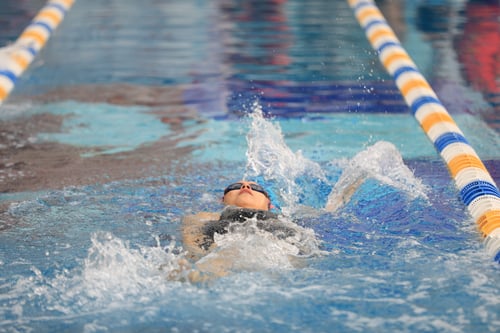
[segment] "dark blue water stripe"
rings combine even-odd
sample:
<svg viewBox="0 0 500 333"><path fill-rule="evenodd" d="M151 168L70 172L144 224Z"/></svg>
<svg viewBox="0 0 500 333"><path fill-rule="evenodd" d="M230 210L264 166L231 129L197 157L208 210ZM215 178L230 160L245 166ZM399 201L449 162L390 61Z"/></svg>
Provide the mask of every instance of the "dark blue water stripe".
<svg viewBox="0 0 500 333"><path fill-rule="evenodd" d="M441 153L445 147L449 145L450 144L460 142L460 143L464 143L470 145L469 143L464 136L458 133L452 132L449 132L445 133L440 136L435 140L434 145L438 152Z"/></svg>
<svg viewBox="0 0 500 333"><path fill-rule="evenodd" d="M494 262L495 261L499 263L500 263L500 251L499 251L494 258Z"/></svg>
<svg viewBox="0 0 500 333"><path fill-rule="evenodd" d="M432 103L442 105L442 104L438 99L433 96L423 96L418 98L412 103L411 108L411 109L414 115L420 107L425 104Z"/></svg>
<svg viewBox="0 0 500 333"><path fill-rule="evenodd" d="M463 201L467 206L475 199L481 196L486 195L492 195L500 198L500 193L497 187L493 184L486 181L478 180L479 181L474 181L465 186L460 192Z"/></svg>
<svg viewBox="0 0 500 333"><path fill-rule="evenodd" d="M53 30L51 26L50 26L44 22L40 21L36 21L32 23L31 22L30 26L40 26L44 28L51 34Z"/></svg>
<svg viewBox="0 0 500 333"><path fill-rule="evenodd" d="M0 75L6 77L15 84L16 80L17 80L17 76L11 71L7 70L0 70Z"/></svg>

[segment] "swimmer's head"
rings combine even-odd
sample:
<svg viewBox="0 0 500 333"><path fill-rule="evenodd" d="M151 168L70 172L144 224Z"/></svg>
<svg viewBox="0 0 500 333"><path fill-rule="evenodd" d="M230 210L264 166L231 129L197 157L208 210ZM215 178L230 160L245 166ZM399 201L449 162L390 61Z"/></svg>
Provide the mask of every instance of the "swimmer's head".
<svg viewBox="0 0 500 333"><path fill-rule="evenodd" d="M231 205L246 208L264 210L269 210L271 207L270 197L263 187L256 183L243 180L230 185L224 190L223 203L227 205Z"/></svg>

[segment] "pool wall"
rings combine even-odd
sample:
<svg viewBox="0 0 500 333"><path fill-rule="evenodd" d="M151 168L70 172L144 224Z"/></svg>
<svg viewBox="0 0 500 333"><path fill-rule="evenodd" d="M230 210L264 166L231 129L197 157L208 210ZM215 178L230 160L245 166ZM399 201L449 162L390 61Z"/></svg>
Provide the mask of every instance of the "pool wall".
<svg viewBox="0 0 500 333"><path fill-rule="evenodd" d="M460 191L460 195L478 226L485 239L486 250L495 260L500 262L500 192L495 182L475 151L439 99L425 78L400 43L394 32L374 2L370 0L348 0L371 45L378 53L380 61L386 69L393 77L397 86L417 120L447 165L450 173Z"/></svg>

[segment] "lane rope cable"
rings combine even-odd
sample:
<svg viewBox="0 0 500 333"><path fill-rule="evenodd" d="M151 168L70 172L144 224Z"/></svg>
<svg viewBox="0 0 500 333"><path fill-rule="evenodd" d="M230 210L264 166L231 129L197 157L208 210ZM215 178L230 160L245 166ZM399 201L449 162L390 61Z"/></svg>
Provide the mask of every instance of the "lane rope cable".
<svg viewBox="0 0 500 333"><path fill-rule="evenodd" d="M422 128L434 145L438 152L445 161L463 200L483 236L487 253L496 261L500 263L500 192L495 182L479 157L426 80L401 44L393 31L376 5L372 0L347 0L373 48L377 51L380 61L393 78L404 99Z"/></svg>

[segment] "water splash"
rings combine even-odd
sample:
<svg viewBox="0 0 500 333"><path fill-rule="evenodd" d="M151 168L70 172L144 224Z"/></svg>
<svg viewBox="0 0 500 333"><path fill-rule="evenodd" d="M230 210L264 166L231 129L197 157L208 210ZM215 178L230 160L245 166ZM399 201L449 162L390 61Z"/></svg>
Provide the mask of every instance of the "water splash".
<svg viewBox="0 0 500 333"><path fill-rule="evenodd" d="M164 248L160 247L158 242L157 246L141 246L134 248L127 242L108 233L99 233L92 236L92 245L84 262L82 277L85 284L90 287L88 293L92 297L98 297L103 294L128 295L133 296L145 294L145 289L158 288L164 285L167 279L178 279L182 277L177 273L182 271L179 263L183 256L182 252L175 247L174 241Z"/></svg>
<svg viewBox="0 0 500 333"><path fill-rule="evenodd" d="M260 229L255 218L248 220L244 223L236 223L228 228L228 232L223 234L215 234L214 240L217 245L210 253L198 261L196 265L201 271L221 275L225 275L230 272L253 272L258 271L292 269L300 265L308 258L325 253L320 250L320 243L312 229L301 227L286 218L281 218L279 223L295 232L285 237Z"/></svg>
<svg viewBox="0 0 500 333"><path fill-rule="evenodd" d="M127 308L147 303L169 292L178 285L175 281L181 280L183 268L178 265L184 254L172 243L165 248L158 246L139 246L135 248L125 241L106 232L97 232L92 237L87 257L77 266L71 269L66 268L52 274L48 274L33 266L31 269L33 276L19 279L7 297L14 301L20 297L29 299L30 303L22 303L16 311L12 310L11 315L21 319L29 315L32 307L40 307L55 317L65 316L69 318L96 312L106 312L114 309Z"/></svg>
<svg viewBox="0 0 500 333"><path fill-rule="evenodd" d="M340 177L328 198L326 209L330 211L335 211L348 201L361 184L368 178L373 178L384 184L391 186L403 192L411 199L422 198L426 200L428 199L426 192L428 191L427 187L413 173L404 163L402 156L396 147L390 142L380 141L360 152L350 160L346 164Z"/></svg>
<svg viewBox="0 0 500 333"><path fill-rule="evenodd" d="M304 157L301 151L293 152L286 144L280 125L264 118L261 108L258 103L254 103L253 111L249 116L251 121L247 139L248 147L246 155L247 159L246 175L255 178L261 177L266 181L272 181L274 186L280 189L280 199L284 202L283 213L288 216L304 210L306 205L315 208L324 208L328 211L335 211L347 203L363 182L369 178L373 178L383 184L389 185L406 194L410 199L421 198L427 199L427 188L422 183L405 164L400 152L391 142L380 141L362 151L342 165L342 174L334 187L328 181L328 176L319 164ZM318 203L325 203L324 197L328 197L325 206L318 207Z"/></svg>
<svg viewBox="0 0 500 333"><path fill-rule="evenodd" d="M16 306L2 313L9 316L13 322L20 323L30 318L32 311L44 311L44 317L36 320L51 318L73 320L78 317L101 315L108 313L128 311L134 312L147 306L154 314L160 310L162 304L169 304L180 298L189 303L205 291L187 282L191 267L183 267L184 253L172 241L167 247L153 246L133 246L130 242L117 237L108 232L98 232L93 234L87 256L75 268L64 268L51 274L31 266L32 276L19 278L12 286L11 290L2 297ZM214 260L224 260L229 263L231 272L282 269L292 268L297 263L319 253L318 243L312 230L299 227L289 221L289 226L295 228L298 232L295 236L279 240L270 233L261 231L257 228L237 228L225 235L218 237L218 249L199 261L200 267L204 263L213 264Z"/></svg>
<svg viewBox="0 0 500 333"><path fill-rule="evenodd" d="M280 190L280 194L281 198L284 202L283 213L287 215L293 213L295 207L300 201L300 195L305 189L298 184L298 180L302 179L303 183L305 178L315 182L327 182L327 178L320 165L304 157L301 151L294 152L289 148L285 142L281 128L278 123L274 123L269 121L264 118L260 105L256 101L253 106L253 112L249 115L251 122L247 138L247 142L248 146L246 154L247 159L246 174L247 177L262 177L268 181L273 181Z"/></svg>

